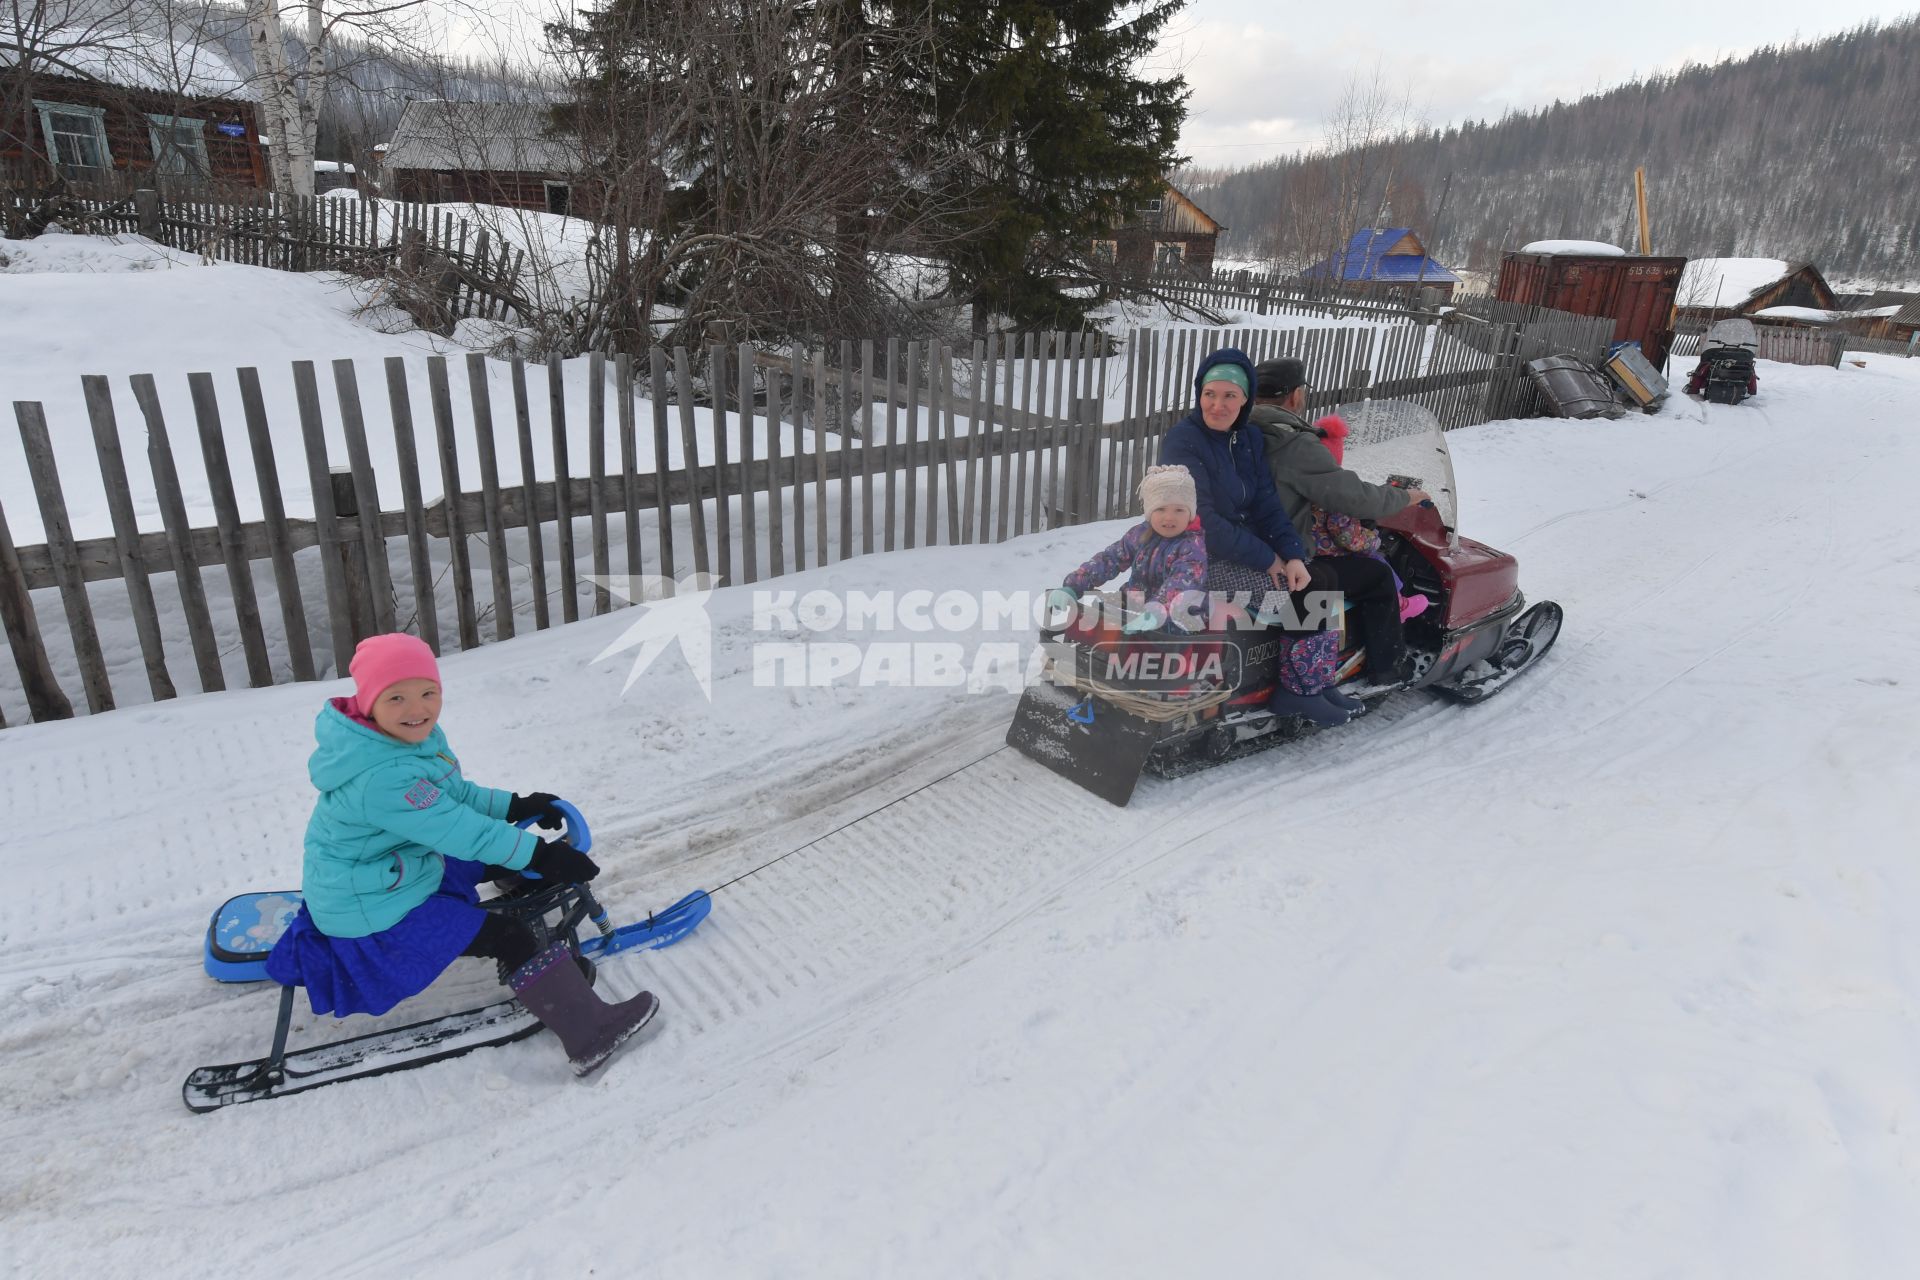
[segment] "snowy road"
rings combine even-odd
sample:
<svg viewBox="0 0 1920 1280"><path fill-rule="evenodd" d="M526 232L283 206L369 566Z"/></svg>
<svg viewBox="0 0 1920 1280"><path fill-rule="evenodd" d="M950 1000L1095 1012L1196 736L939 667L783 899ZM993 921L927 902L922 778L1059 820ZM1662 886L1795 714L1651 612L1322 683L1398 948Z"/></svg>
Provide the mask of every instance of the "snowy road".
<svg viewBox="0 0 1920 1280"><path fill-rule="evenodd" d="M1402 696L1381 717L1177 782L1146 781L1128 810L1111 809L999 745L1012 700L951 690L752 689L745 593L718 596L714 705L675 667L656 668L621 701L622 664L585 665L624 623L616 616L450 660L448 731L475 778L575 797L597 824L604 902L629 914L801 850L721 892L710 922L682 946L609 964L611 991L648 983L664 1000L659 1033L586 1086L571 1082L546 1037L409 1074L195 1118L177 1100L188 1067L258 1051L273 1001L203 979L197 937L221 897L296 879L313 687L218 695L0 734L0 801L13 817L0 910L2 1250L20 1275L165 1276L248 1269L291 1275L726 1275L1879 1276L1899 1274L1919 1247L1920 871L1912 863L1920 561L1905 511L1919 452L1920 369L1877 359L1865 370L1762 369L1762 400L1615 424L1497 423L1453 436L1468 532L1520 556L1528 595L1562 602L1568 628L1542 668L1480 708ZM790 585L1004 587L1052 580L1117 527L847 562ZM477 1002L493 988L476 962L406 1014Z"/></svg>

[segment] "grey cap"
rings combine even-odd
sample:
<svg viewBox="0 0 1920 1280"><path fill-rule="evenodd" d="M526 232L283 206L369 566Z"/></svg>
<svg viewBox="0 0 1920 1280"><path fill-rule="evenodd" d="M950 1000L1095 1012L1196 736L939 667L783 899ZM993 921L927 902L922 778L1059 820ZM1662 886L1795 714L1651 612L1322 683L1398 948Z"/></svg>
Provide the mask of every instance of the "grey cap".
<svg viewBox="0 0 1920 1280"><path fill-rule="evenodd" d="M1256 395L1263 398L1282 398L1307 382L1304 362L1297 358L1283 357L1261 362L1256 368L1257 380Z"/></svg>

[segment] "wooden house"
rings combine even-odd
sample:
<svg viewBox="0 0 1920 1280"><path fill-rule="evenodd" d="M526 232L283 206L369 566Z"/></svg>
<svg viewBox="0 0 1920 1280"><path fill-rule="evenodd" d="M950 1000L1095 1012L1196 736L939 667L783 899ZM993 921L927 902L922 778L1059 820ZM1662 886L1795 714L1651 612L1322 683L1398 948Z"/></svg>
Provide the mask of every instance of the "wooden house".
<svg viewBox="0 0 1920 1280"><path fill-rule="evenodd" d="M1920 293L1881 290L1866 296L1840 319L1839 327L1866 339L1909 342L1920 325Z"/></svg>
<svg viewBox="0 0 1920 1280"><path fill-rule="evenodd" d="M21 186L41 187L60 177L76 190L96 186L124 190L130 179L168 189L265 186L267 173L259 152L254 90L224 55L211 46L143 33L90 32L64 40L58 32L37 32L24 51L8 42L8 31L0 26L0 177Z"/></svg>
<svg viewBox="0 0 1920 1280"><path fill-rule="evenodd" d="M1432 288L1444 299L1450 298L1460 277L1430 257L1424 244L1410 228L1363 228L1353 234L1343 252L1309 266L1302 274L1307 280L1338 281L1342 289L1365 290L1372 288Z"/></svg>
<svg viewBox="0 0 1920 1280"><path fill-rule="evenodd" d="M435 101L415 101L406 106L379 164L382 191L391 198L424 203L473 202L567 214L579 212L585 154L578 139L552 130L548 108L542 104Z"/></svg>
<svg viewBox="0 0 1920 1280"><path fill-rule="evenodd" d="M1219 235L1226 228L1169 182L1161 196L1144 204L1129 221L1114 230L1109 238L1094 241L1092 248L1096 260L1112 263L1125 275L1143 275L1160 270L1201 277L1211 274Z"/></svg>
<svg viewBox="0 0 1920 1280"><path fill-rule="evenodd" d="M1760 312L1783 307L1833 312L1837 305L1833 291L1813 264L1766 258L1707 258L1689 260L1676 297L1676 316L1680 322L1706 323L1737 316L1753 318Z"/></svg>
<svg viewBox="0 0 1920 1280"><path fill-rule="evenodd" d="M1905 304L1899 312L1889 319L1886 330L1886 336L1889 340L1906 342L1912 346L1920 336L1920 299Z"/></svg>

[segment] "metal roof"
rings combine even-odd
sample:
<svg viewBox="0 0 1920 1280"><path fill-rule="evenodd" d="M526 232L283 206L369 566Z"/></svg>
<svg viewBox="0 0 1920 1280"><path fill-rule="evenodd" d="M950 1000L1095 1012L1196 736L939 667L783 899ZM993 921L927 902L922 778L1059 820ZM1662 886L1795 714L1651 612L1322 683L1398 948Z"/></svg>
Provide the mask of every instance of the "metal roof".
<svg viewBox="0 0 1920 1280"><path fill-rule="evenodd" d="M574 173L583 167L583 154L578 139L549 131L549 107L541 104L429 100L408 103L385 152L384 167L389 171L413 169L488 172Z"/></svg>
<svg viewBox="0 0 1920 1280"><path fill-rule="evenodd" d="M1386 252L1411 233L1411 228L1362 229L1354 234L1340 258L1337 278L1345 280L1374 280L1409 283L1422 282L1442 283L1459 282L1459 277L1430 257L1419 254L1390 254ZM1308 267L1303 274L1311 278L1325 278L1336 274L1333 257Z"/></svg>

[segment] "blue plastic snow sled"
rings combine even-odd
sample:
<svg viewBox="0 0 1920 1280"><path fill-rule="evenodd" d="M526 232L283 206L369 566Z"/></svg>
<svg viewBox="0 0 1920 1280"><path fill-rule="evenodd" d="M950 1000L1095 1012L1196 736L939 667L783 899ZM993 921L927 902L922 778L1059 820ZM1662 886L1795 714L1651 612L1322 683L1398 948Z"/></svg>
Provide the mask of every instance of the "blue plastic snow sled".
<svg viewBox="0 0 1920 1280"><path fill-rule="evenodd" d="M226 901L214 914L205 937L203 965L208 975L222 982L247 983L267 980L265 959L303 904L298 889L243 893ZM651 913L643 920L616 927L585 886L567 886L578 893L585 920L595 924L599 935L578 940L578 953L596 961L626 950L663 948L681 940L709 915L712 900L706 890L695 890L662 911ZM564 840L583 853L591 850L591 831L577 808L563 800L555 803L566 818ZM542 897L552 897L536 874L522 872L524 883L512 894L481 904L490 908L519 903L533 905ZM568 904L556 901L550 906L569 916ZM517 824L526 829L535 821L530 819Z"/></svg>

